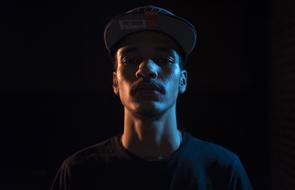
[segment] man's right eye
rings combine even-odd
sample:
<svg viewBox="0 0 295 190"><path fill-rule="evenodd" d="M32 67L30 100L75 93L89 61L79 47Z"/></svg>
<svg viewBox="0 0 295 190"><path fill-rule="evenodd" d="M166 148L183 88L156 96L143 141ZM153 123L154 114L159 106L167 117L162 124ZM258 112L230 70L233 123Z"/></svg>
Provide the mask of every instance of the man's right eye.
<svg viewBox="0 0 295 190"><path fill-rule="evenodd" d="M121 62L123 64L136 64L140 59L141 58L134 57L130 58L132 57L122 57Z"/></svg>
<svg viewBox="0 0 295 190"><path fill-rule="evenodd" d="M123 64L128 64L126 63L130 62L130 59L126 57L122 57L121 60L122 65Z"/></svg>

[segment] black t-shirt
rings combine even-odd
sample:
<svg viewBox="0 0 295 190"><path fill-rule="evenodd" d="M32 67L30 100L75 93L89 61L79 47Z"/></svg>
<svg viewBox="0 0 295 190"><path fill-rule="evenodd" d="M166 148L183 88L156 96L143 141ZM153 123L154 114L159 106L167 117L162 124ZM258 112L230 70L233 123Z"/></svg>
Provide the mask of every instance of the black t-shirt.
<svg viewBox="0 0 295 190"><path fill-rule="evenodd" d="M237 155L218 145L203 141L192 136L187 131L182 131L183 141L177 150L167 157L163 159L154 161L147 161L127 151L122 145L120 139L120 135L110 138L102 142L86 148L74 154L65 160L59 170L52 184L51 190L104 190L109 189L148 190L244 190L252 190L251 185L246 173Z"/></svg>

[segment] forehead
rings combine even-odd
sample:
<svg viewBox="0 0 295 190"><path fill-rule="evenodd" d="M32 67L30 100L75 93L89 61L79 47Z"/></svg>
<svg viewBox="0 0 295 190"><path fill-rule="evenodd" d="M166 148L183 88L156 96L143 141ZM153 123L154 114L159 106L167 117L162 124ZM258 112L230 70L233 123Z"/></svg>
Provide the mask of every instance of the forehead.
<svg viewBox="0 0 295 190"><path fill-rule="evenodd" d="M126 37L120 42L119 47L117 53L132 53L152 51L158 53L167 53L175 51L178 51L178 47L176 43L176 42L166 35L158 32L146 31L144 32L140 32L132 34Z"/></svg>

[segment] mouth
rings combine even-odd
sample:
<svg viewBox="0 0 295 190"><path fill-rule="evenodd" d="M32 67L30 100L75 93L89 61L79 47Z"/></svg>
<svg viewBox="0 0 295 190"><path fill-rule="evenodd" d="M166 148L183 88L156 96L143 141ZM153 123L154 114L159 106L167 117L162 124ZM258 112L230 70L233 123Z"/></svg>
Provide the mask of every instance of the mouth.
<svg viewBox="0 0 295 190"><path fill-rule="evenodd" d="M148 91L152 92L155 91L159 91L159 89L153 86L147 85L141 85L137 87L136 91L143 91L150 92Z"/></svg>
<svg viewBox="0 0 295 190"><path fill-rule="evenodd" d="M163 92L162 88L158 85L153 83L138 83L138 84L134 86L134 94L140 94L142 96L157 96L163 93Z"/></svg>
<svg viewBox="0 0 295 190"><path fill-rule="evenodd" d="M160 93L156 88L150 87L148 87L144 86L146 87L141 87L137 88L136 93L135 91L136 95L138 95L144 97L157 97L161 94Z"/></svg>

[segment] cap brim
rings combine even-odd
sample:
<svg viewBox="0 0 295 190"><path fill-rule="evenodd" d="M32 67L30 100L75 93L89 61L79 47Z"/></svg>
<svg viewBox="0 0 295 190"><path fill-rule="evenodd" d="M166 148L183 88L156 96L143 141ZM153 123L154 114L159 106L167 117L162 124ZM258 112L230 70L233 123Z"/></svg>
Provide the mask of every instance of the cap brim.
<svg viewBox="0 0 295 190"><path fill-rule="evenodd" d="M183 49L188 56L191 53L195 46L197 39L197 33L195 27L188 21L180 17L161 14L156 15L152 20L147 19L146 14L127 14L125 15L116 17L109 22L105 29L104 34L104 40L106 48L111 52L112 47L123 38L131 33L148 30L158 31L166 34L175 39Z"/></svg>

